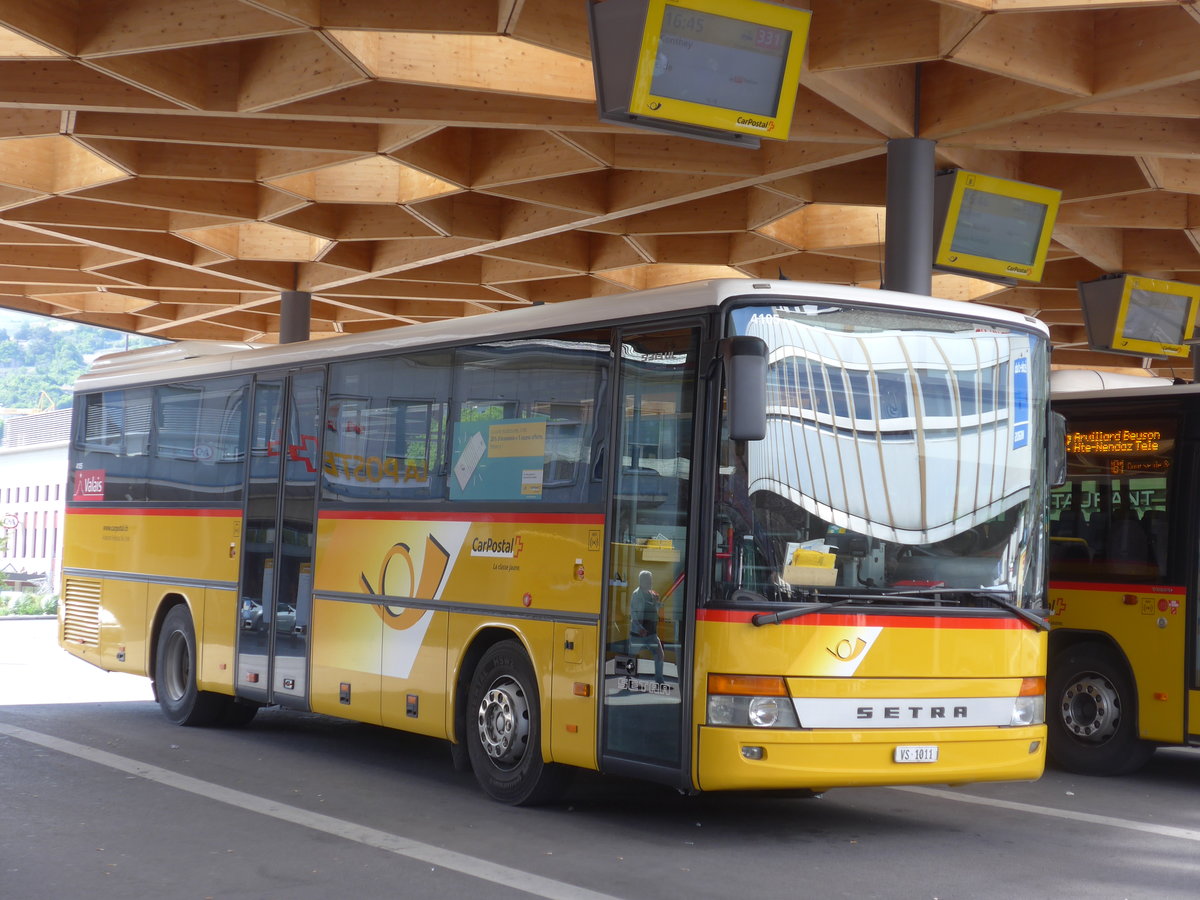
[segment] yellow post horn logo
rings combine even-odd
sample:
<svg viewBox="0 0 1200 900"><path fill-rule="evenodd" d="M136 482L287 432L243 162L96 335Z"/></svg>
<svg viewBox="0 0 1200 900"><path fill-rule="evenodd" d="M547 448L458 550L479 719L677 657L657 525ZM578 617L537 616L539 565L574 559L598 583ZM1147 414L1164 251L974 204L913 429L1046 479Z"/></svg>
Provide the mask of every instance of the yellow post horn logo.
<svg viewBox="0 0 1200 900"><path fill-rule="evenodd" d="M844 639L839 642L833 647L826 648L829 653L839 660L845 662L851 661L859 657L867 646L867 642L860 638L855 638L853 642L848 639Z"/></svg>
<svg viewBox="0 0 1200 900"><path fill-rule="evenodd" d="M402 542L394 544L384 555L381 565L378 582L379 590L374 589L364 573L360 573L360 582L366 594L383 597L402 597L425 600L433 599L449 560L449 554L432 535L427 535L426 550L419 585L417 581L416 568L408 545ZM382 604L374 607L386 625L399 630L411 627L423 616L425 609ZM389 581L390 565L397 556L406 564L398 570L402 573L406 569L408 576L407 592L393 589ZM393 577L404 578L402 574Z"/></svg>

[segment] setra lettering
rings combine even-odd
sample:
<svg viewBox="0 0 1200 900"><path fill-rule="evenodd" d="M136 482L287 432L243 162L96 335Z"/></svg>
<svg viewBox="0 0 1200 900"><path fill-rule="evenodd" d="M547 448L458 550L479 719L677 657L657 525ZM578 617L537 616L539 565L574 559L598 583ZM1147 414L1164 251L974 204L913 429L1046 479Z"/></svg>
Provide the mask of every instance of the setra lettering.
<svg viewBox="0 0 1200 900"><path fill-rule="evenodd" d="M938 705L925 706L920 704L905 707L893 706L876 707L872 706L860 706L856 708L856 718L860 720L872 720L878 718L893 720L907 718L912 720L933 719L964 719L969 718L969 707L965 705L960 705L949 707Z"/></svg>

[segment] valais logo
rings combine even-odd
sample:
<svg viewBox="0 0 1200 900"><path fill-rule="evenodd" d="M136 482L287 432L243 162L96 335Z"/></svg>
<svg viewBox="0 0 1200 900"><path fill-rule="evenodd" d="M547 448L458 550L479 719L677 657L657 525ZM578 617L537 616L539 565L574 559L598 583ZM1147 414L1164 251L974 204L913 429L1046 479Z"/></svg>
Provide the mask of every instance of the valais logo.
<svg viewBox="0 0 1200 900"><path fill-rule="evenodd" d="M104 500L105 470L80 470L75 473L73 500L78 501L100 501Z"/></svg>

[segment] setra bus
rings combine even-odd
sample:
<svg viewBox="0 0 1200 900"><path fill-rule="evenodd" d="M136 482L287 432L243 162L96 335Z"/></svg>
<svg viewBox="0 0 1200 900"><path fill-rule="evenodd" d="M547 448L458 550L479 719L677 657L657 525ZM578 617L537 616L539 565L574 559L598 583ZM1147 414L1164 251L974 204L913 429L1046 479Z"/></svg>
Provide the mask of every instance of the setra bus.
<svg viewBox="0 0 1200 900"><path fill-rule="evenodd" d="M1157 745L1200 745L1200 666L1197 655L1197 547L1200 525L1195 509L1200 471L1200 385L1173 385L1168 379L1090 372L1055 372L1053 408L1066 417L1067 482L1053 490L1051 498L1050 584L1049 755L1062 768L1088 774L1125 774L1143 766Z"/></svg>
<svg viewBox="0 0 1200 900"><path fill-rule="evenodd" d="M105 669L149 675L164 716L178 725L244 725L266 704L326 714L448 739L456 766L470 768L491 798L518 805L552 798L571 767L641 777L687 790L824 789L839 786L1038 778L1044 765L1045 622L1034 613L1045 591L1048 332L1036 319L984 307L881 291L782 281L722 280L273 347L178 344L101 358L76 386L60 634L65 649Z"/></svg>

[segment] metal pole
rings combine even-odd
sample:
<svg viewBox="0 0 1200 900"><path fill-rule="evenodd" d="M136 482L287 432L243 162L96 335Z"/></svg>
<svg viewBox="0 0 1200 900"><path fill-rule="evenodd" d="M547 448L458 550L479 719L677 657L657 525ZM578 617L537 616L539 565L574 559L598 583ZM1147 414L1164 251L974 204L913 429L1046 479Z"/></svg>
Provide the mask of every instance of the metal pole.
<svg viewBox="0 0 1200 900"><path fill-rule="evenodd" d="M310 335L311 301L311 293L302 291L284 291L280 293L281 303L279 333L279 343L283 344L308 340Z"/></svg>
<svg viewBox="0 0 1200 900"><path fill-rule="evenodd" d="M929 296L932 290L935 142L927 139L912 138L891 140L887 144L886 218L884 257L884 285L886 289Z"/></svg>

